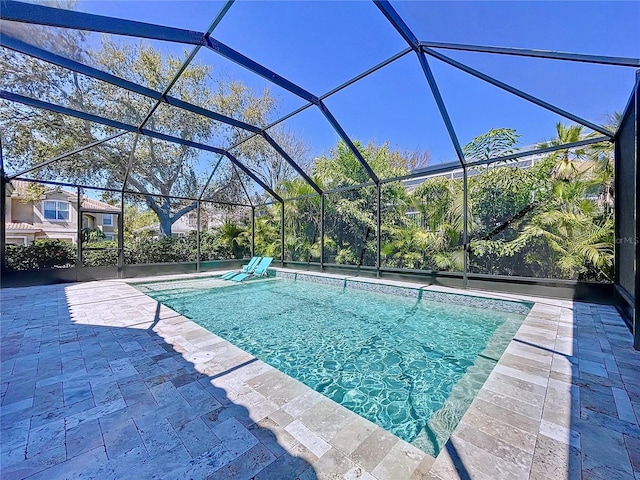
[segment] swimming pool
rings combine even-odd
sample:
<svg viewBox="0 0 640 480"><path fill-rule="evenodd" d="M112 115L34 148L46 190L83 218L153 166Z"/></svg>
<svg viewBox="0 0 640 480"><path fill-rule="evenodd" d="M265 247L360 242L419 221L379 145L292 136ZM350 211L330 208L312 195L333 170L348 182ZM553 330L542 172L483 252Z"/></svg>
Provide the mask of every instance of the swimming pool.
<svg viewBox="0 0 640 480"><path fill-rule="evenodd" d="M329 285L278 278L234 284L213 278L193 280L149 283L135 286L150 296L260 359L382 427L433 456L437 455L524 319L530 305L388 286L394 295L367 290L382 288L374 284L360 283L360 288L350 288L341 280Z"/></svg>

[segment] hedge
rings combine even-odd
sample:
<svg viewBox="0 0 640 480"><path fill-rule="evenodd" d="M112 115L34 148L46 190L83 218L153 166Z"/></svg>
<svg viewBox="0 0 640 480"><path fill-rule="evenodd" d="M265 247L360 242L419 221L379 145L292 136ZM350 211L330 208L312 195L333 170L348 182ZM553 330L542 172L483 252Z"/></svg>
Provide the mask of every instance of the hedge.
<svg viewBox="0 0 640 480"><path fill-rule="evenodd" d="M76 265L76 245L58 240L43 239L38 240L27 246L6 245L6 268L13 270L25 270L47 268L67 268ZM166 263L195 261L197 257L197 238L195 234L184 237L165 237L154 239L126 240L124 247L125 264ZM250 246L235 242L228 246L219 236L212 233L202 232L201 237L201 260L208 260L242 258L250 253ZM101 250L83 250L83 266L117 266L117 241L104 241L84 244L85 248L96 248Z"/></svg>

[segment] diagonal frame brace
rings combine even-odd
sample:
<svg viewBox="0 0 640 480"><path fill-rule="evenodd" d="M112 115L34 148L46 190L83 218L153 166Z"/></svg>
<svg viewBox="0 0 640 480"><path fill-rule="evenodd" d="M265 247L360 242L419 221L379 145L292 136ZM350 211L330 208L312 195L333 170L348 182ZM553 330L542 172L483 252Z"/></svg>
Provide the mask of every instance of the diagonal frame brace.
<svg viewBox="0 0 640 480"><path fill-rule="evenodd" d="M409 27L387 0L373 0L375 4L390 23L414 51L418 58L419 62L433 95L451 141L459 161L463 168L465 162L464 155L454 128L434 77L426 58L420 48L420 43Z"/></svg>
<svg viewBox="0 0 640 480"><path fill-rule="evenodd" d="M420 41L420 47L434 48L495 54L539 58L596 64L632 67L640 68L640 58L622 57L583 54L568 52L560 52L556 51L527 49L510 47L498 47L451 43L426 41Z"/></svg>
<svg viewBox="0 0 640 480"><path fill-rule="evenodd" d="M430 48L426 47L422 47L422 51L427 54L465 72L497 87L559 115L591 129L609 137L613 137L615 133L606 129L587 120L529 94L496 79L457 61Z"/></svg>
<svg viewBox="0 0 640 480"><path fill-rule="evenodd" d="M212 51L234 62L274 84L307 101L318 106L329 122L363 166L372 179L377 182L377 177L341 126L318 97L299 86L205 33L98 15L7 0L3 0L2 18L14 21L114 34L167 41L206 47Z"/></svg>
<svg viewBox="0 0 640 480"><path fill-rule="evenodd" d="M322 191L315 181L310 178L302 169L280 146L266 131L262 131L261 133L263 137L287 162L318 194L322 194Z"/></svg>
<svg viewBox="0 0 640 480"><path fill-rule="evenodd" d="M256 133L260 133L260 128L181 100L166 94L118 77L109 73L39 48L0 32L0 45L10 49L42 60L82 74L152 99L204 116L213 120Z"/></svg>
<svg viewBox="0 0 640 480"><path fill-rule="evenodd" d="M118 129L141 134L150 137L198 149L224 155L258 184L276 200L282 201L282 198L245 166L234 156L227 151L223 149L165 134L146 129L140 129L132 125L117 121L108 119L95 115L75 110L10 92L4 90L0 90L0 99L16 102L21 104L62 114Z"/></svg>
<svg viewBox="0 0 640 480"><path fill-rule="evenodd" d="M130 132L124 132L116 133L105 138L80 147L55 157L47 160L7 177L8 180L16 178L40 169L46 166L68 157L92 148L115 139Z"/></svg>

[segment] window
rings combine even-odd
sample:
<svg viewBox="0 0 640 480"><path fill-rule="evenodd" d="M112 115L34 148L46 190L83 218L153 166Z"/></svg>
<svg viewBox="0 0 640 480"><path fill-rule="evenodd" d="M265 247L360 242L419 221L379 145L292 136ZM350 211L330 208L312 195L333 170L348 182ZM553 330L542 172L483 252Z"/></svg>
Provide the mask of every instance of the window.
<svg viewBox="0 0 640 480"><path fill-rule="evenodd" d="M106 226L111 226L113 225L112 220L112 215L110 214L103 214L103 225Z"/></svg>
<svg viewBox="0 0 640 480"><path fill-rule="evenodd" d="M106 233L104 239L106 241L112 241L116 240L115 234L110 233Z"/></svg>
<svg viewBox="0 0 640 480"><path fill-rule="evenodd" d="M27 239L27 237L22 237L18 236L16 237L6 237L5 241L6 245L25 246L28 244Z"/></svg>
<svg viewBox="0 0 640 480"><path fill-rule="evenodd" d="M43 204L44 218L48 220L59 221L69 221L70 215L69 203L61 201L44 201Z"/></svg>

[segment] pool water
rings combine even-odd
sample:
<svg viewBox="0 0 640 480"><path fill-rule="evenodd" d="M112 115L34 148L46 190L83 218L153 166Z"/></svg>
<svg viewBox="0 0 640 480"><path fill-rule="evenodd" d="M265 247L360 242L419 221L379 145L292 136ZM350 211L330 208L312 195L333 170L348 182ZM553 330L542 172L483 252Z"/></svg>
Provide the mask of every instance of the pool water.
<svg viewBox="0 0 640 480"><path fill-rule="evenodd" d="M187 282L150 283L136 286L150 296L260 359L432 455L437 455L524 319L525 315L430 301L286 279L271 279L231 285L218 279L196 282L194 287Z"/></svg>

